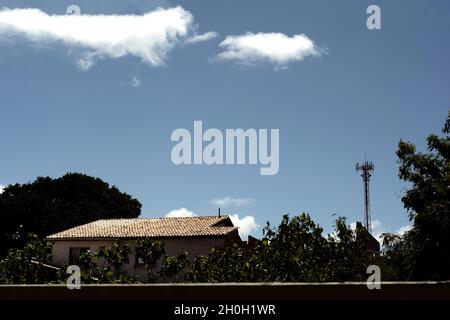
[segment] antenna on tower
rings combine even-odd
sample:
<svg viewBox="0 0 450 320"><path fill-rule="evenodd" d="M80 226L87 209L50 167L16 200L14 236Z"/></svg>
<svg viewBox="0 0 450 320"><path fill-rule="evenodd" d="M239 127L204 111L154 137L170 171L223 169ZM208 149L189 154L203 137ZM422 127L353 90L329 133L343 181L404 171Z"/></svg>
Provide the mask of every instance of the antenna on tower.
<svg viewBox="0 0 450 320"><path fill-rule="evenodd" d="M374 171L374 165L373 163L366 160L366 154L365 156L365 161L361 164L357 163L356 166L356 171L362 171L361 178L362 176L364 184L365 200L365 204L364 221L365 227L368 231L370 233L372 232L371 227L370 206L369 187L369 181L371 176L371 172Z"/></svg>

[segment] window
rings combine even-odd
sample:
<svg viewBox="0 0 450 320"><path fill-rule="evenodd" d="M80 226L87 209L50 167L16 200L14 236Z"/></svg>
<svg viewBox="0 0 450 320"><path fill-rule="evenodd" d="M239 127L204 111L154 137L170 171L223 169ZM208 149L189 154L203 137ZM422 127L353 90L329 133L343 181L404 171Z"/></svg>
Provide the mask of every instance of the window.
<svg viewBox="0 0 450 320"><path fill-rule="evenodd" d="M80 255L85 252L89 252L91 248L87 247L70 247L69 250L69 264L77 264L79 261Z"/></svg>
<svg viewBox="0 0 450 320"><path fill-rule="evenodd" d="M144 264L144 260L141 256L137 256L137 262L135 263L140 264Z"/></svg>
<svg viewBox="0 0 450 320"><path fill-rule="evenodd" d="M146 265L152 266L156 265L156 258L154 257L147 257L147 262L145 261L145 257L140 256L136 254L136 265L143 265L148 264Z"/></svg>

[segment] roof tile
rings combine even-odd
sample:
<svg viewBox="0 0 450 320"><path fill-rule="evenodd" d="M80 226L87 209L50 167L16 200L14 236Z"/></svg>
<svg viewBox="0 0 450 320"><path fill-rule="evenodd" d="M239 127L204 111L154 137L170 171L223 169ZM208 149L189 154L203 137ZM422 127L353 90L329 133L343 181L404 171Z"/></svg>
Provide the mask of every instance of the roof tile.
<svg viewBox="0 0 450 320"><path fill-rule="evenodd" d="M229 216L216 217L218 216L196 216L198 217L162 218L146 218L124 219L107 219L99 220L59 232L48 236L47 239L54 240L92 238L133 238L148 237L152 238L165 237L187 237L210 236L217 236L226 235L238 229L230 223Z"/></svg>

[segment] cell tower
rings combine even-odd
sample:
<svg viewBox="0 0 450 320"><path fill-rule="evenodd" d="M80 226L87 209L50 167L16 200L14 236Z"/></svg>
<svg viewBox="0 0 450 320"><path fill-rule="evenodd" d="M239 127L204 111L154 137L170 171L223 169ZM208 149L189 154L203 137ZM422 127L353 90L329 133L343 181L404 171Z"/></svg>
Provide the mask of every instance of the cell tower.
<svg viewBox="0 0 450 320"><path fill-rule="evenodd" d="M372 232L371 227L370 206L369 187L369 181L371 176L371 172L374 171L374 165L373 163L366 160L361 164L357 163L356 166L356 171L362 171L361 177L363 178L365 195L365 206L364 219L365 227L368 231L370 233Z"/></svg>

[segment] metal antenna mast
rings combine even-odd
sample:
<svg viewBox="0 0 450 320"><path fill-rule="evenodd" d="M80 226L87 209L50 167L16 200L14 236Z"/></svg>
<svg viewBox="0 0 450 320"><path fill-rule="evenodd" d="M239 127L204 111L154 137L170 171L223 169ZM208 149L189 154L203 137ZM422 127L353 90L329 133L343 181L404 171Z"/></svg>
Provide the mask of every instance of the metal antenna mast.
<svg viewBox="0 0 450 320"><path fill-rule="evenodd" d="M357 163L356 166L356 171L362 171L361 177L363 178L365 194L365 206L364 219L365 227L368 231L370 233L372 232L371 227L370 206L369 187L369 181L371 176L371 172L374 171L374 164L366 160L361 164Z"/></svg>

